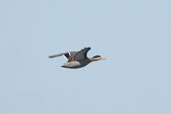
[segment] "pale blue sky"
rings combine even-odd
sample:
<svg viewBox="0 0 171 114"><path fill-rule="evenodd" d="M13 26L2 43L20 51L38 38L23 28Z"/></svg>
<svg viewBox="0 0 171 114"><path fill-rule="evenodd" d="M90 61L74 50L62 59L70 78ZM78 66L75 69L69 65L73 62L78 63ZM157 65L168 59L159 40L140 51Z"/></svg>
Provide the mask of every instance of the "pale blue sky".
<svg viewBox="0 0 171 114"><path fill-rule="evenodd" d="M171 6L171 0L0 0L0 45L1 57L0 64L0 114L170 114L171 112ZM67 51L76 51L88 46L93 48L88 54L90 57L98 54L106 58L106 60L92 63L82 69L72 70L59 67L66 62L64 58L48 59L49 55Z"/></svg>

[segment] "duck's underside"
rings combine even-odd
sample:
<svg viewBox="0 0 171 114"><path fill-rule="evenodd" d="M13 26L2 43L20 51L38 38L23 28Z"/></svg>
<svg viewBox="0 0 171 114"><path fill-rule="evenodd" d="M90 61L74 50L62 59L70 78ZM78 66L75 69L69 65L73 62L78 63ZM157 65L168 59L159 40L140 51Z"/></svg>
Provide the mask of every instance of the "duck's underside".
<svg viewBox="0 0 171 114"><path fill-rule="evenodd" d="M62 67L67 68L75 69L84 67L85 66L89 64L91 62L89 60L85 60L83 61L73 61L65 63Z"/></svg>

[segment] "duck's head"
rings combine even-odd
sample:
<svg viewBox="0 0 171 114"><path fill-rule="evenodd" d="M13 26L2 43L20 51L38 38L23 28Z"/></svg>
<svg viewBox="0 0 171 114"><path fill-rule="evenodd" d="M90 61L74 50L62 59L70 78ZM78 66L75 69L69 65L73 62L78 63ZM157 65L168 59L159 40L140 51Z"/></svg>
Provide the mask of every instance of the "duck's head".
<svg viewBox="0 0 171 114"><path fill-rule="evenodd" d="M93 56L93 57L89 59L92 61L104 60L106 58L104 58L99 55L95 55L97 56Z"/></svg>

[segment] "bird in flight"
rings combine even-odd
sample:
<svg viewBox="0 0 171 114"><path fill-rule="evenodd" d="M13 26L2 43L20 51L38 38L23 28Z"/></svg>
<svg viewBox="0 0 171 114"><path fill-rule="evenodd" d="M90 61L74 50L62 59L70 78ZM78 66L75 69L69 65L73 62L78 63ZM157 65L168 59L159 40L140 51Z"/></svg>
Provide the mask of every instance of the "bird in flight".
<svg viewBox="0 0 171 114"><path fill-rule="evenodd" d="M103 60L104 58L98 55L95 56L91 58L88 58L87 55L88 51L92 48L89 47L87 47L79 51L74 51L63 53L58 54L50 56L49 57L49 58L53 58L57 57L62 56L66 57L67 61L67 63L66 63L61 67L68 68L74 69L83 67L94 61Z"/></svg>

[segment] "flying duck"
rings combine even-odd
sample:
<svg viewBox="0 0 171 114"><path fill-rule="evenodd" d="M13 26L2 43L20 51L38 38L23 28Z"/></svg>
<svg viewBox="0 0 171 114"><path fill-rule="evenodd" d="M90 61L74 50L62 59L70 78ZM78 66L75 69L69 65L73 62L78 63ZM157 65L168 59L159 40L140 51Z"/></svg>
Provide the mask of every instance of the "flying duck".
<svg viewBox="0 0 171 114"><path fill-rule="evenodd" d="M92 48L89 47L87 47L79 51L74 51L63 53L58 54L54 55L48 57L50 58L54 58L57 57L62 56L66 57L67 61L67 63L66 63L62 66L61 67L74 69L83 67L94 61L103 60L104 58L98 55L95 56L91 58L88 58L87 55L88 51Z"/></svg>

